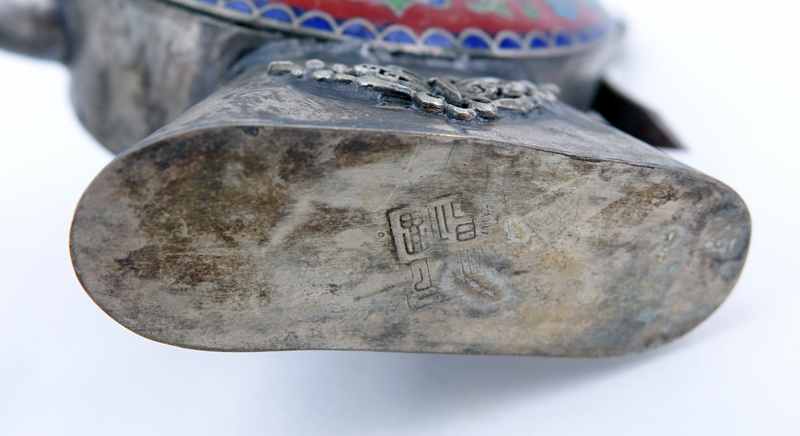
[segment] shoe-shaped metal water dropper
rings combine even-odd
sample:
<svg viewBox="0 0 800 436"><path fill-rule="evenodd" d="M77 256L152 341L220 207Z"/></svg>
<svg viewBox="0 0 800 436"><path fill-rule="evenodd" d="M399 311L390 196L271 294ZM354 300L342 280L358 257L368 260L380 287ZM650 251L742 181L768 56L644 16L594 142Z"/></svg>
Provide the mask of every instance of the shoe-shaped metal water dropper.
<svg viewBox="0 0 800 436"><path fill-rule="evenodd" d="M709 316L730 293L743 266L750 238L750 220L745 204L731 189L588 114L604 63L618 40L619 30L593 1L476 2L472 1L309 1L75 1L70 10L81 30L69 46L77 84L76 102L85 124L113 149L144 130L153 120L202 101L118 157L91 183L77 209L70 239L74 265L83 286L102 309L132 331L158 341L189 348L228 351L324 349L563 356L610 356L642 351L679 338ZM618 114L633 106L651 133L659 122L607 89L604 103ZM120 133L102 123L127 118L132 128ZM98 43L119 49L116 54L98 50Z"/></svg>

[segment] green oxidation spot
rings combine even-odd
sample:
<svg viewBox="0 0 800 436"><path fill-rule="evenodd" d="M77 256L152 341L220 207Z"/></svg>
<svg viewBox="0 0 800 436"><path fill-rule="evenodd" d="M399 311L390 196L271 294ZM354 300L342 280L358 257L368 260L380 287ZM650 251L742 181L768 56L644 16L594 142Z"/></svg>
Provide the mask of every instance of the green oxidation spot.
<svg viewBox="0 0 800 436"><path fill-rule="evenodd" d="M668 270L668 274L671 276L673 276L679 272L680 271L680 267L678 263L675 263L670 266Z"/></svg>
<svg viewBox="0 0 800 436"><path fill-rule="evenodd" d="M649 308L644 308L640 313L637 319L638 322L644 323L648 323L652 321L655 315L655 313L653 309Z"/></svg>

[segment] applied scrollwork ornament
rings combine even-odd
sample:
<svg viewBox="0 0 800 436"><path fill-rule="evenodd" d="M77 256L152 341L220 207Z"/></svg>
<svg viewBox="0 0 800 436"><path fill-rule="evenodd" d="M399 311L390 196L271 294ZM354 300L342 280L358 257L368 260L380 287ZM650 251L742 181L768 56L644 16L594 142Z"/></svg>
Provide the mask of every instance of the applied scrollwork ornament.
<svg viewBox="0 0 800 436"><path fill-rule="evenodd" d="M425 78L410 70L395 65L383 66L368 64L359 64L352 67L337 63L329 65L320 60L312 59L301 65L291 61L274 61L269 64L267 70L268 74L277 76L289 74L299 79L308 79L320 82L349 83L371 88L378 92L407 100L417 109L428 113L441 114L460 120L493 119L498 117L501 109L527 114L547 103L556 102L559 91L558 85L550 84L537 85L527 80L506 80L490 77L483 77L463 79L448 77Z"/></svg>

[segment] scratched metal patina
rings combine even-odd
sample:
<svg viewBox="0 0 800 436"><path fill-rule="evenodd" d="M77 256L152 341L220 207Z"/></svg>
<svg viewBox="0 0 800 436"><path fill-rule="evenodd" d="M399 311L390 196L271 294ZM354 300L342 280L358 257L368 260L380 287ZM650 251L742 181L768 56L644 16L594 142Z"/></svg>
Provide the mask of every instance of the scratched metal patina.
<svg viewBox="0 0 800 436"><path fill-rule="evenodd" d="M744 203L731 189L650 147L559 102L547 101L528 113L502 109L496 119L468 121L418 111L413 102L370 87L325 80L298 80L290 75L269 74L266 65L248 72L133 150L117 158L91 185L78 206L72 231L72 254L79 279L97 304L128 329L160 342L197 349L237 351L325 349L560 356L611 356L643 351L677 339L706 319L726 298L741 272L749 243L750 219Z"/></svg>

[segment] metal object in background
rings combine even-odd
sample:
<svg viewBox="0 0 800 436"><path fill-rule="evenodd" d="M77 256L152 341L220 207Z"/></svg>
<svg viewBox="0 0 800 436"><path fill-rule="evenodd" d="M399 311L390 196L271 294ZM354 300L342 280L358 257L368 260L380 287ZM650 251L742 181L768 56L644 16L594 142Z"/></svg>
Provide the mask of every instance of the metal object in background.
<svg viewBox="0 0 800 436"><path fill-rule="evenodd" d="M730 293L743 266L751 233L747 208L733 190L583 112L593 107L611 122L660 146L678 145L656 115L601 82L601 69L613 54L622 31L590 0L333 0L329 1L77 0L55 4L65 41L58 44L74 74L73 95L80 118L102 143L121 154L93 182L78 205L71 235L72 261L83 286L101 308L132 331L158 341L190 348L229 351L327 349L564 356L610 356L642 351L675 340L708 317ZM20 32L4 44L20 48Z"/></svg>
<svg viewBox="0 0 800 436"><path fill-rule="evenodd" d="M67 27L65 10L66 3L56 0L2 0L0 4L0 47L28 55L53 60L62 61L67 58Z"/></svg>

